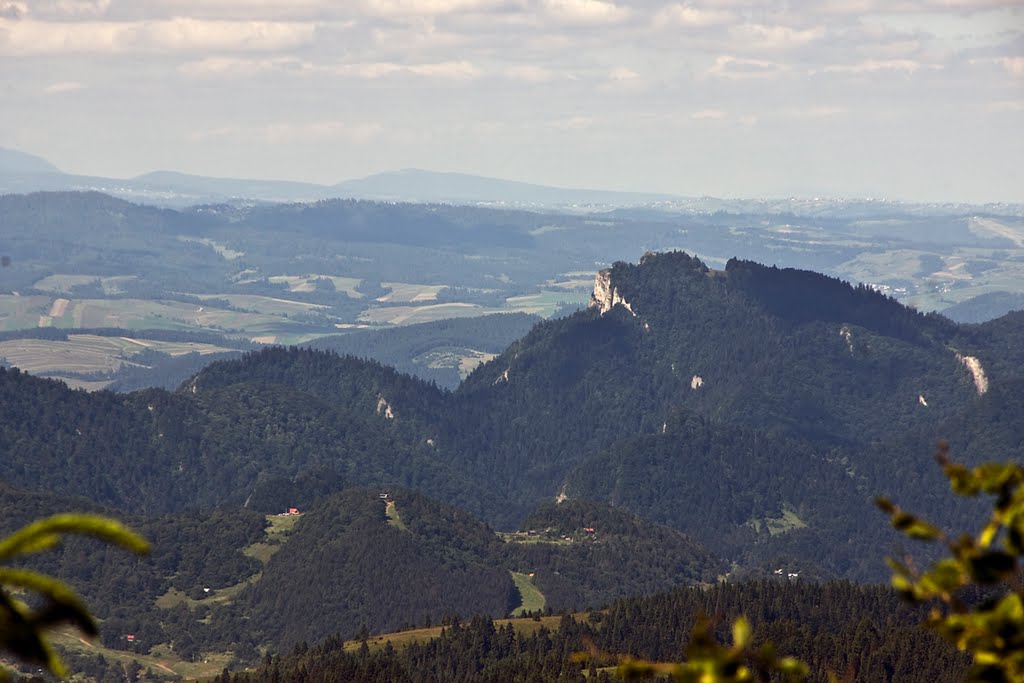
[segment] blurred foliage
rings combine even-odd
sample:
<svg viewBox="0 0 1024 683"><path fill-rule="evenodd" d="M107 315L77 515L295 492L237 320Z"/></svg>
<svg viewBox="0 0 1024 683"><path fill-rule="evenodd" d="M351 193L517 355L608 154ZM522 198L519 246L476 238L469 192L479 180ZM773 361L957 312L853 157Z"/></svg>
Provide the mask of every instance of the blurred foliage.
<svg viewBox="0 0 1024 683"><path fill-rule="evenodd" d="M33 570L4 566L23 557L55 548L67 534L91 536L140 554L149 553L149 543L117 521L102 516L85 514L58 514L30 524L0 541L0 649L25 662L43 665L55 676L63 679L68 674L63 663L46 637L46 630L60 624L70 624L89 636L98 635L97 624L84 603L74 591L63 582ZM0 680L6 675L0 670ZM29 597L28 601L22 600L22 596Z"/></svg>
<svg viewBox="0 0 1024 683"><path fill-rule="evenodd" d="M936 457L956 494L971 497L986 495L995 497L991 513L978 533L954 536L886 499L877 499L878 506L890 515L893 526L912 539L945 544L951 555L934 563L925 571L918 571L910 557L901 560L889 558L887 562L893 571L892 584L909 602L933 605L925 623L942 637L973 657L971 681L1024 681L1024 586L1021 581L1021 558L1024 553L1024 468L1013 462L983 464L971 469L950 459L947 444L941 443Z"/></svg>
<svg viewBox="0 0 1024 683"><path fill-rule="evenodd" d="M683 683L738 683L773 680L796 683L805 680L808 674L808 665L792 657L778 657L771 642L765 643L755 648L752 642L752 629L749 621L744 617L737 618L732 625L732 646L724 646L717 642L712 621L701 616L694 627L686 653L686 660L682 662L662 663L626 658L618 665L617 673L627 680L632 680L665 675Z"/></svg>

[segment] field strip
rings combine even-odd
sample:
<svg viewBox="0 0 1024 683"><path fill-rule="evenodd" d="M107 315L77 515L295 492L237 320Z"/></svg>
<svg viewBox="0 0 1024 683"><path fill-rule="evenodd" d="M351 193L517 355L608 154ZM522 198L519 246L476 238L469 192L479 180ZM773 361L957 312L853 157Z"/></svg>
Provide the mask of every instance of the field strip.
<svg viewBox="0 0 1024 683"><path fill-rule="evenodd" d="M70 302L68 299L62 298L58 298L53 303L50 310L49 315L52 318L57 318L64 315Z"/></svg>

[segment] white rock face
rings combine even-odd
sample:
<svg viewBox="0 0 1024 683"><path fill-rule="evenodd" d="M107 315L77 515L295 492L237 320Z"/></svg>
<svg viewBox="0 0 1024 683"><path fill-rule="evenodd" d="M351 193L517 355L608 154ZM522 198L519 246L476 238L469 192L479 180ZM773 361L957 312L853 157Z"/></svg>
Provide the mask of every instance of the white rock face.
<svg viewBox="0 0 1024 683"><path fill-rule="evenodd" d="M509 374L510 368L506 368L500 376L494 381L494 385L501 383L507 383L509 378Z"/></svg>
<svg viewBox="0 0 1024 683"><path fill-rule="evenodd" d="M566 493L566 485L563 484L560 490L555 499L556 504L560 504L569 498Z"/></svg>
<svg viewBox="0 0 1024 683"><path fill-rule="evenodd" d="M697 375L694 375L691 380L691 389L696 390L703 386L704 382L703 378Z"/></svg>
<svg viewBox="0 0 1024 683"><path fill-rule="evenodd" d="M919 395L918 400L919 404L925 407L929 406L926 400L923 395Z"/></svg>
<svg viewBox="0 0 1024 683"><path fill-rule="evenodd" d="M376 414L380 415L383 414L387 420L394 419L395 416L392 408L386 399L381 396L378 400L376 408Z"/></svg>
<svg viewBox="0 0 1024 683"><path fill-rule="evenodd" d="M852 333L849 327L845 325L843 325L840 330L840 336L842 336L846 342L851 356L854 352L854 349L852 341Z"/></svg>
<svg viewBox="0 0 1024 683"><path fill-rule="evenodd" d="M984 395L988 390L989 384L983 368L980 362L976 357L957 354L955 358L960 362L971 372L976 389L978 395Z"/></svg>
<svg viewBox="0 0 1024 683"><path fill-rule="evenodd" d="M611 282L611 272L608 268L596 273L594 288L591 298L590 307L598 308L601 315L605 315L617 305L621 305L635 317L637 316L630 303L623 298Z"/></svg>

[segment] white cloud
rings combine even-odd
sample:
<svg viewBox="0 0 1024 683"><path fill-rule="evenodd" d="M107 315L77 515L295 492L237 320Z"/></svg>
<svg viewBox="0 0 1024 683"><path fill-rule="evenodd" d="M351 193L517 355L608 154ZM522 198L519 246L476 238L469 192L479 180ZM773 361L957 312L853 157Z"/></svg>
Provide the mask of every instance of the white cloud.
<svg viewBox="0 0 1024 683"><path fill-rule="evenodd" d="M730 23L736 19L735 13L729 10L713 8L701 8L688 4L675 3L662 8L654 15L654 25L659 28L684 27L706 27Z"/></svg>
<svg viewBox="0 0 1024 683"><path fill-rule="evenodd" d="M1024 57L1003 57L996 59L996 62L1002 66L1013 78L1024 78Z"/></svg>
<svg viewBox="0 0 1024 683"><path fill-rule="evenodd" d="M196 78L213 77L229 77L233 78L248 77L270 72L295 73L308 73L317 69L312 63L292 57L277 57L262 59L251 59L232 57L217 56L196 61L188 62L179 66L178 71L183 75Z"/></svg>
<svg viewBox="0 0 1024 683"><path fill-rule="evenodd" d="M1004 100L989 103L987 107L988 111L995 112L1024 112L1024 100Z"/></svg>
<svg viewBox="0 0 1024 683"><path fill-rule="evenodd" d="M504 74L509 79L526 83L544 83L549 82L558 78L559 74L547 68L530 64L525 64L521 65L515 65L505 69Z"/></svg>
<svg viewBox="0 0 1024 683"><path fill-rule="evenodd" d="M553 128L560 130L581 130L589 128L596 122L592 117L578 116L573 116L568 118L551 121L548 125Z"/></svg>
<svg viewBox="0 0 1024 683"><path fill-rule="evenodd" d="M624 66L618 66L611 70L608 76L608 80L614 82L623 82L637 80L640 74Z"/></svg>
<svg viewBox="0 0 1024 683"><path fill-rule="evenodd" d="M707 109L705 110L701 110L691 113L689 118L696 121L711 120L720 120L724 119L729 115L726 111L714 109Z"/></svg>
<svg viewBox="0 0 1024 683"><path fill-rule="evenodd" d="M16 20L21 18L27 15L29 11L28 5L24 2L15 0L11 1L0 2L0 18Z"/></svg>
<svg viewBox="0 0 1024 683"><path fill-rule="evenodd" d="M728 55L717 57L713 65L708 69L707 74L713 76L733 80L741 80L773 78L788 70L787 66L768 60L740 58Z"/></svg>
<svg viewBox="0 0 1024 683"><path fill-rule="evenodd" d="M43 88L43 92L47 94L56 94L77 91L85 88L86 87L83 83L75 81L64 81L62 82L56 82Z"/></svg>
<svg viewBox="0 0 1024 683"><path fill-rule="evenodd" d="M941 70L944 66L937 64L928 64L909 59L893 59L891 60L867 60L853 64L835 64L824 67L822 71L826 73L853 74L857 75L884 72L902 72L908 75L912 75L920 70Z"/></svg>
<svg viewBox="0 0 1024 683"><path fill-rule="evenodd" d="M614 24L623 21L629 16L630 12L627 8L621 7L612 2L604 0L542 0L542 6L546 15L556 20L569 24L592 25Z"/></svg>
<svg viewBox="0 0 1024 683"><path fill-rule="evenodd" d="M31 15L46 18L71 19L85 17L98 17L106 14L111 5L111 0L33 0L30 11ZM24 3L15 2L16 5Z"/></svg>
<svg viewBox="0 0 1024 683"><path fill-rule="evenodd" d="M1019 8L1020 4L1019 0L829 0L819 4L817 9L822 12L833 14L861 15L878 13L923 14L942 12L965 14L993 10Z"/></svg>
<svg viewBox="0 0 1024 683"><path fill-rule="evenodd" d="M762 50L782 50L805 46L812 42L822 39L826 33L824 27L817 27L801 30L795 29L787 26L752 24L745 24L730 29L730 35L747 49Z"/></svg>
<svg viewBox="0 0 1024 683"><path fill-rule="evenodd" d="M483 72L469 61L457 61L404 64L392 62L363 62L316 64L293 57L285 56L260 59L253 59L229 57L212 57L180 65L178 72L185 76L196 78L232 78L249 77L270 73L282 75L316 75L372 80L403 74L435 79L459 81L475 79Z"/></svg>
<svg viewBox="0 0 1024 683"><path fill-rule="evenodd" d="M88 54L167 53L182 51L271 51L297 47L313 40L316 27L313 23L249 21L214 21L178 18L168 20L137 22L43 22L31 20L0 20L0 55L10 56Z"/></svg>
<svg viewBox="0 0 1024 683"><path fill-rule="evenodd" d="M802 107L785 109L781 113L784 117L798 119L814 119L829 118L846 113L847 109L841 106L818 105L816 106Z"/></svg>
<svg viewBox="0 0 1024 683"><path fill-rule="evenodd" d="M364 0L355 5L366 13L377 16L390 17L432 16L471 11L481 11L498 8L509 3L504 0Z"/></svg>

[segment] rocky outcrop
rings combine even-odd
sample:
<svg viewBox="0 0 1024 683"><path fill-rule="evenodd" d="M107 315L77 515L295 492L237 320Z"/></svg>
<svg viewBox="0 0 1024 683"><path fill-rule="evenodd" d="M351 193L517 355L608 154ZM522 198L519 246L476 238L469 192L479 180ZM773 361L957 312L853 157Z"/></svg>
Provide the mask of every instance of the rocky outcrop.
<svg viewBox="0 0 1024 683"><path fill-rule="evenodd" d="M603 269L596 274L594 288L591 296L590 307L599 309L600 314L603 315L611 311L615 306L620 305L630 312L633 316L638 317L629 302L623 298L611 281L611 269Z"/></svg>
<svg viewBox="0 0 1024 683"><path fill-rule="evenodd" d="M971 373L978 396L987 393L989 384L987 377L981 364L978 358L971 356L965 356L958 353L956 356L957 360L963 364Z"/></svg>

